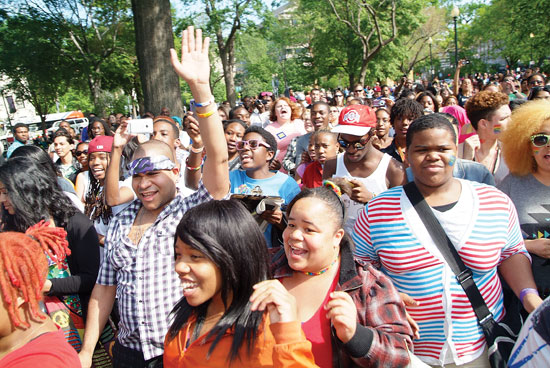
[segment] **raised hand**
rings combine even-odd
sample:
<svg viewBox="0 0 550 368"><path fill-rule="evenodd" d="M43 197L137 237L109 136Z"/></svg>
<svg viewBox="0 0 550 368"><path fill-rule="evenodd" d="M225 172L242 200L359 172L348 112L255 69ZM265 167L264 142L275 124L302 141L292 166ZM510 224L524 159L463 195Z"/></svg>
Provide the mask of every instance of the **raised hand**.
<svg viewBox="0 0 550 368"><path fill-rule="evenodd" d="M203 42L202 35L202 30L198 29L195 31L193 26L190 26L182 32L182 41L181 60L179 60L175 49L170 49L171 61L176 73L188 83L191 87L198 84L209 84L210 70L209 58L208 55L210 38L206 37Z"/></svg>

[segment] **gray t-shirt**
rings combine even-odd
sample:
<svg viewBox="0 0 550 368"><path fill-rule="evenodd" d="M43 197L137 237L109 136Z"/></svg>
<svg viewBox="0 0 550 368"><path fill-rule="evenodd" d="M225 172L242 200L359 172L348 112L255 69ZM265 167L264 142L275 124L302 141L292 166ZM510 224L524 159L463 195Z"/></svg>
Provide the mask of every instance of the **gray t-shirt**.
<svg viewBox="0 0 550 368"><path fill-rule="evenodd" d="M531 174L524 176L517 176L509 173L497 187L511 198L517 210L518 216L524 239L529 239L550 238L550 187L545 185L540 182ZM530 255L533 257L532 265L535 281L539 289L545 296L550 295L550 260L544 259L533 254Z"/></svg>

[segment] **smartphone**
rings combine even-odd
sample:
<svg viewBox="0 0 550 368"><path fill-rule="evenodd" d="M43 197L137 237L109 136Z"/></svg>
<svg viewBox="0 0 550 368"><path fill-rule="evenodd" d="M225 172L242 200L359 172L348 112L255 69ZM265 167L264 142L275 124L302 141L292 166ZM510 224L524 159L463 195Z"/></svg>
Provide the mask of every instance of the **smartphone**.
<svg viewBox="0 0 550 368"><path fill-rule="evenodd" d="M147 119L133 119L128 121L128 133L132 135L143 134L152 134L153 132L153 120L149 118L145 118Z"/></svg>

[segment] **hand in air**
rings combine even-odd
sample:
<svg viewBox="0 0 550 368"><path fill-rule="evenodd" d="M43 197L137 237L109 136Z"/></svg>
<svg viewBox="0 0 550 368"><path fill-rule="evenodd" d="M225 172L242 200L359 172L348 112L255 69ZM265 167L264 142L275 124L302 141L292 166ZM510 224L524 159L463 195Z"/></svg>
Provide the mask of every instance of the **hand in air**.
<svg viewBox="0 0 550 368"><path fill-rule="evenodd" d="M177 74L182 78L191 86L199 84L209 85L210 71L209 57L208 56L210 38L206 37L203 42L202 35L202 30L198 29L194 30L194 26L190 26L182 32L182 38L181 61L178 57L175 49L170 49L171 59L172 64Z"/></svg>
<svg viewBox="0 0 550 368"><path fill-rule="evenodd" d="M199 147L203 144L201 135L200 133L199 124L197 120L193 115L193 112L190 112L186 115L185 120L185 127L186 131L193 142L197 147Z"/></svg>
<svg viewBox="0 0 550 368"><path fill-rule="evenodd" d="M296 300L285 288L278 280L266 280L254 285L254 291L250 299L251 305L250 309L253 311L263 311L267 308L270 318L271 323L298 321L298 313Z"/></svg>

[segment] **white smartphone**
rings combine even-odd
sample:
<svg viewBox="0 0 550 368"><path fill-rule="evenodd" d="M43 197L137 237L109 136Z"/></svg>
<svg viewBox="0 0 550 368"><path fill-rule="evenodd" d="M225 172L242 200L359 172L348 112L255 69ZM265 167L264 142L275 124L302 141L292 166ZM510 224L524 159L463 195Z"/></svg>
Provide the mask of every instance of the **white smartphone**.
<svg viewBox="0 0 550 368"><path fill-rule="evenodd" d="M146 119L136 119L128 120L128 133L132 135L143 134L152 134L153 132L153 120L149 118L144 118Z"/></svg>

